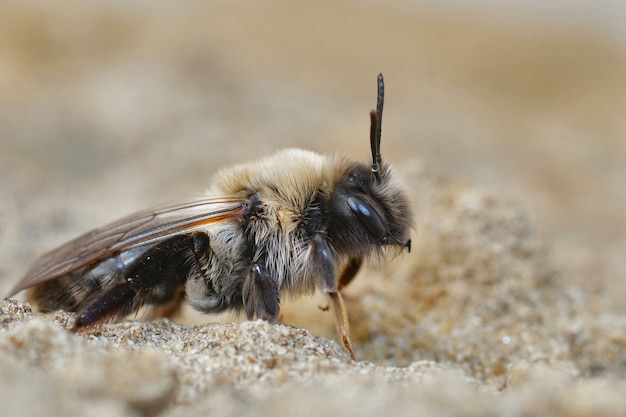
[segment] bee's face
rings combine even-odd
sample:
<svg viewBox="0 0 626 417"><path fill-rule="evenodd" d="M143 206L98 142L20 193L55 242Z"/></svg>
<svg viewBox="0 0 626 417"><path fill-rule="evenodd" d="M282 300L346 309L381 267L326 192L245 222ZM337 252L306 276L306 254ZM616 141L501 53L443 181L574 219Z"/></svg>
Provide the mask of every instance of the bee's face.
<svg viewBox="0 0 626 417"><path fill-rule="evenodd" d="M352 252L361 252L368 246L394 246L399 248L410 247L409 234L412 222L409 204L405 194L390 181L391 175L389 167L385 165L381 166L380 174L377 178L366 164L353 163L338 180L333 191L330 204L330 211L333 218L329 228L329 234L337 247Z"/></svg>

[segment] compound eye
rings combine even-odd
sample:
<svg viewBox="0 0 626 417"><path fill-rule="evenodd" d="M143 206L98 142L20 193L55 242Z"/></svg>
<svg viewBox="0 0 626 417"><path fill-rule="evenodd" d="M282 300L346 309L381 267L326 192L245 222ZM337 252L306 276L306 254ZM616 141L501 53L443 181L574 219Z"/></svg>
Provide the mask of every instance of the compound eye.
<svg viewBox="0 0 626 417"><path fill-rule="evenodd" d="M347 200L348 205L359 221L367 230L372 238L376 240L380 240L384 238L387 232L383 219L370 203L363 199L351 195Z"/></svg>

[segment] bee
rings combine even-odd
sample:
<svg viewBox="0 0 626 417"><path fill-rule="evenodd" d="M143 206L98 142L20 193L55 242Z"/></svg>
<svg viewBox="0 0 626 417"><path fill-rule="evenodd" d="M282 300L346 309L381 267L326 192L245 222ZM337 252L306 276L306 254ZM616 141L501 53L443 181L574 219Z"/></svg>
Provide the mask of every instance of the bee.
<svg viewBox="0 0 626 417"><path fill-rule="evenodd" d="M349 335L348 317L340 291L350 283L365 260L398 254L411 246L412 213L407 194L394 180L391 167L381 159L380 147L384 92L383 76L379 73L376 110L370 113L370 142L372 161L368 165L343 155L325 156L301 149L287 149L255 162L237 165L218 171L206 195L186 202L143 211L87 233L40 257L12 291L11 296L27 288L29 298L43 313L60 309L76 313L72 332L103 321L119 319L143 307L150 307L151 316L168 316L177 310L185 298L194 309L211 314L230 310L245 313L247 319L279 320L281 296L311 294L318 290L327 296L329 309L333 310L338 333L351 358L355 358Z"/></svg>

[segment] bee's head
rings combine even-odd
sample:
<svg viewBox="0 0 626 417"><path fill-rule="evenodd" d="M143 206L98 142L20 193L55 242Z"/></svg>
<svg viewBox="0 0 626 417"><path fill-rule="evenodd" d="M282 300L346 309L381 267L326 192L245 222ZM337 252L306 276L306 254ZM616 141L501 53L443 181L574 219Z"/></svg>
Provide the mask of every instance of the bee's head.
<svg viewBox="0 0 626 417"><path fill-rule="evenodd" d="M376 111L371 112L370 142L372 158L371 168L364 164L355 162L348 164L336 184L331 201L331 209L336 220L333 227L336 242L348 252L360 252L365 256L372 246L395 248L401 250L406 248L410 251L411 241L409 235L413 223L409 200L405 192L392 179L392 172L390 166L382 161L380 150L382 117L384 97L384 86L382 74L378 75L378 95Z"/></svg>

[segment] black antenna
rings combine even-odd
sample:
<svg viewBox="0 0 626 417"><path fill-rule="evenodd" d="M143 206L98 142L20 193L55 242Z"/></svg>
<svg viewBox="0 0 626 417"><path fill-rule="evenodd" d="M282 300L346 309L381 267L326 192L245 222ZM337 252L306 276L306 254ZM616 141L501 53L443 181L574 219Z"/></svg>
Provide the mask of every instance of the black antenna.
<svg viewBox="0 0 626 417"><path fill-rule="evenodd" d="M376 111L370 111L370 118L371 122L370 131L370 141L372 157L372 172L377 181L381 180L379 171L382 160L381 159L380 149L381 135L382 119L384 99L384 82L382 73L378 75L377 81L378 89Z"/></svg>

